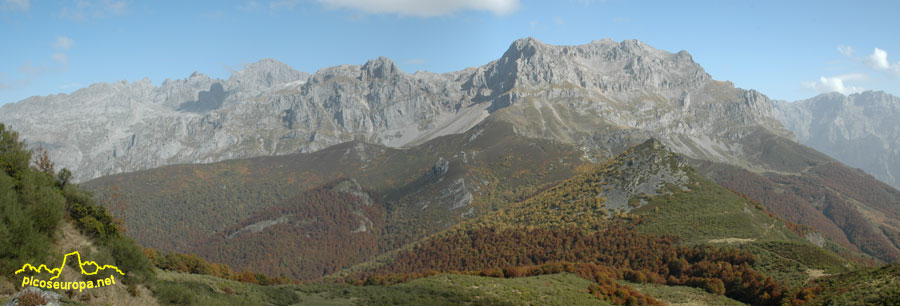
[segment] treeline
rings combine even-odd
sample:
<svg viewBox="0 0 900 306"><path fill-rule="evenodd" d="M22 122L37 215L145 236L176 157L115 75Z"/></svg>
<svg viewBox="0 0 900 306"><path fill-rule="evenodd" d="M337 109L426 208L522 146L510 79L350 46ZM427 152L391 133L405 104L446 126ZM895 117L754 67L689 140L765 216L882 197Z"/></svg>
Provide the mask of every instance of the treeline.
<svg viewBox="0 0 900 306"><path fill-rule="evenodd" d="M56 170L46 151L39 149L35 151L29 150L18 134L0 123L0 213L0 274L11 275L26 262L41 262L52 263L62 261L60 254L52 254L51 250L59 228L64 220L69 220L81 232L93 240L98 249L93 258L108 258L125 273L124 282L130 285L147 282L154 278L152 266L135 243L122 235L121 221L108 213L106 209L95 204L90 194L69 183L72 173L68 169Z"/></svg>
<svg viewBox="0 0 900 306"><path fill-rule="evenodd" d="M594 264L602 267L608 279L624 279L635 282L698 287L711 293L724 295L743 302L758 305L800 304L814 296L813 290L796 291L754 270L751 266L757 259L755 255L740 250L707 246L679 246L678 238L640 234L630 225L617 225L602 231L588 232L571 228L552 229L534 228L483 228L459 232L423 242L410 250L400 252L392 263L371 272L353 275L349 278L362 283L381 284L396 281L399 275L410 274L413 278L427 273L478 272L486 275L507 277L526 276L538 270L528 267L541 266L556 262L567 262L575 264ZM594 290L612 301L617 294L616 288L597 283L604 290Z"/></svg>
<svg viewBox="0 0 900 306"><path fill-rule="evenodd" d="M247 270L240 272L234 272L228 264L211 263L193 254L185 254L173 252L163 253L157 250L150 248L144 248L143 252L153 265L162 270L184 273L209 275L220 278L261 285L296 284L300 282L283 276L275 277L268 276L268 275Z"/></svg>

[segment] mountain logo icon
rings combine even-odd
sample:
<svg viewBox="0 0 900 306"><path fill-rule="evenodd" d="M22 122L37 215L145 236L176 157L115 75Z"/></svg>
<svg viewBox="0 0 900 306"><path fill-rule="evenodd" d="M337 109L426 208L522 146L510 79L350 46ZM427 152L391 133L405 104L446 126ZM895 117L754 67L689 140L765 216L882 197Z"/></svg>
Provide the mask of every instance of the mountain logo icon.
<svg viewBox="0 0 900 306"><path fill-rule="evenodd" d="M23 277L22 288L29 285L49 289L61 289L65 290L72 289L77 289L80 291L87 288L91 288L107 286L115 284L114 274L104 279L99 279L95 281L87 281L69 282L53 281L60 277L67 263L71 259L76 262L81 274L87 276L95 275L104 270L111 270L123 276L126 274L117 267L112 265L101 265L93 261L82 261L81 255L77 250L64 255L62 264L56 268L50 268L43 264L36 267L28 263L24 264L21 269L14 272L17 274L30 271L38 274L45 273L53 275L49 280L43 280L32 277Z"/></svg>

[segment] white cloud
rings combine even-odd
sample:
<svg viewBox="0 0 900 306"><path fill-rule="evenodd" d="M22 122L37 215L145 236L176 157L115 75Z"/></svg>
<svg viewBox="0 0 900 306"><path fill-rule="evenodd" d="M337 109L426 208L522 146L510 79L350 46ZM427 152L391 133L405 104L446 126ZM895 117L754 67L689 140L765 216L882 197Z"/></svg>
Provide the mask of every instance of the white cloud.
<svg viewBox="0 0 900 306"><path fill-rule="evenodd" d="M53 47L59 49L68 50L73 46L75 42L70 38L63 36L58 36L55 43Z"/></svg>
<svg viewBox="0 0 900 306"><path fill-rule="evenodd" d="M519 0L461 0L457 1L435 0L317 0L327 6L335 8L343 8L359 10L368 13L389 13L421 17L430 17L450 14L462 10L488 11L496 15L503 15L510 14L519 8Z"/></svg>
<svg viewBox="0 0 900 306"><path fill-rule="evenodd" d="M848 57L852 57L855 51L852 46L844 45L838 45L837 48L838 52L843 55Z"/></svg>
<svg viewBox="0 0 900 306"><path fill-rule="evenodd" d="M865 62L868 66L877 70L880 70L900 76L900 62L892 64L889 61L887 57L888 55L886 51L879 48L875 48L872 54L871 54L865 58Z"/></svg>
<svg viewBox="0 0 900 306"><path fill-rule="evenodd" d="M885 70L890 68L890 64L887 59L887 51L877 48L875 48L873 53L866 58L866 63L871 67L877 69Z"/></svg>
<svg viewBox="0 0 900 306"><path fill-rule="evenodd" d="M66 54L62 53L53 53L51 57L52 59L60 64L65 67L68 67L68 57Z"/></svg>
<svg viewBox="0 0 900 306"><path fill-rule="evenodd" d="M27 11L30 7L30 0L4 0L2 6L0 6L4 9L17 10Z"/></svg>
<svg viewBox="0 0 900 306"><path fill-rule="evenodd" d="M844 82L862 80L868 78L862 74L855 73L853 74L849 74L830 77L821 76L818 82L806 82L803 84L805 87L813 89L821 93L837 92L845 95L864 91L865 88L854 86L849 86Z"/></svg>

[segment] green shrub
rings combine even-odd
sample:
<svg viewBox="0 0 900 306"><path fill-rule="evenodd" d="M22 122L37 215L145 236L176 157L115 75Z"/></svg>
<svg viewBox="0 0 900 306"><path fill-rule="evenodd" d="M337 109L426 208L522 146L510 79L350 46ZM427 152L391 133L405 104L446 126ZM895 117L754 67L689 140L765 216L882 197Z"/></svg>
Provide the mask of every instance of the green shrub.
<svg viewBox="0 0 900 306"><path fill-rule="evenodd" d="M296 304L300 302L300 297L289 287L279 287L266 286L260 287L265 294L266 301L275 305L291 305Z"/></svg>
<svg viewBox="0 0 900 306"><path fill-rule="evenodd" d="M7 128L4 124L0 123L0 170L4 171L10 176L16 179L21 179L25 172L29 171L29 163L31 159L31 151L27 149L26 144L19 140L19 134Z"/></svg>
<svg viewBox="0 0 900 306"><path fill-rule="evenodd" d="M154 295L157 297L158 301L164 304L177 305L191 305L196 303L195 294L194 292L182 284L177 284L165 282L157 282L155 285Z"/></svg>
<svg viewBox="0 0 900 306"><path fill-rule="evenodd" d="M15 188L15 180L5 173L0 172L0 271L5 275L10 275L24 263L30 261L42 260L46 258L51 241L49 236L40 234L34 227L34 221L27 214L23 206L19 201Z"/></svg>
<svg viewBox="0 0 900 306"><path fill-rule="evenodd" d="M134 241L126 237L116 237L108 241L107 246L117 266L126 274L125 283L131 283L135 282L142 283L153 278L155 274L152 265L140 248Z"/></svg>

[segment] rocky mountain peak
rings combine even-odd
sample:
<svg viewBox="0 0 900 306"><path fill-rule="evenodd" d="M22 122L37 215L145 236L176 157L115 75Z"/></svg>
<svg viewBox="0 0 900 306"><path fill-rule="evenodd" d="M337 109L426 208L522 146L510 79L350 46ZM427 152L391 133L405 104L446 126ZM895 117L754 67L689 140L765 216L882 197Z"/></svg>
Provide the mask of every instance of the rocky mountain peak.
<svg viewBox="0 0 900 306"><path fill-rule="evenodd" d="M501 58L507 58L513 60L521 58L529 58L534 56L538 51L546 46L544 43L532 37L528 37L526 38L518 39L513 42Z"/></svg>
<svg viewBox="0 0 900 306"><path fill-rule="evenodd" d="M254 63L245 65L243 69L232 74L228 80L226 86L229 90L252 91L259 91L273 86L279 84L283 84L301 80L305 80L309 77L308 73L298 71L284 63L274 59L267 58Z"/></svg>
<svg viewBox="0 0 900 306"><path fill-rule="evenodd" d="M619 44L622 49L631 51L636 53L645 51L656 50L645 43L635 39L628 40L624 40Z"/></svg>
<svg viewBox="0 0 900 306"><path fill-rule="evenodd" d="M532 89L544 87L548 84L568 84L585 88L619 92L637 90L665 91L670 90L679 91L697 88L712 79L700 65L694 62L690 54L684 51L674 54L654 48L638 40L628 40L617 43L608 39L577 46L549 45L530 37L514 41L502 57L493 63L493 67L488 71L487 78L495 91L505 92L514 87L532 88Z"/></svg>
<svg viewBox="0 0 900 306"><path fill-rule="evenodd" d="M363 81L378 79L388 79L400 72L400 71L396 64L388 58L383 56L372 60L367 61L361 68L362 73L361 77Z"/></svg>

